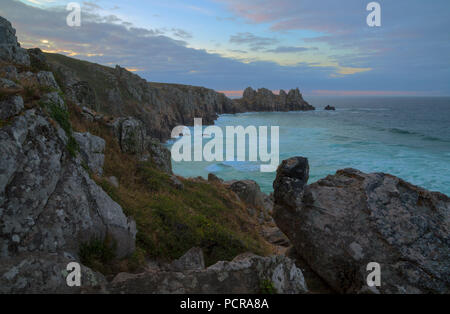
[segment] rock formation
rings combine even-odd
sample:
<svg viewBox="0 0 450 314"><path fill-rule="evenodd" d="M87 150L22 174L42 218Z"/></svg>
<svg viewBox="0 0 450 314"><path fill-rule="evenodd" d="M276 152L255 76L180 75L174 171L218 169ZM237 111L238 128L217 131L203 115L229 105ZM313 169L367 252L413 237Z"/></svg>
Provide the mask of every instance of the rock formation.
<svg viewBox="0 0 450 314"><path fill-rule="evenodd" d="M279 167L274 185L275 199L274 219L279 227L289 238L297 252L312 269L336 291L343 293L373 292L378 293L450 293L450 198L440 193L427 191L388 174L380 173L366 174L354 169L345 169L307 186L309 171L308 160L299 156L284 161ZM381 264L381 287L368 287L366 280L369 273L366 268L371 261Z"/></svg>
<svg viewBox="0 0 450 314"><path fill-rule="evenodd" d="M2 62L11 62L2 71L18 82L19 89L1 79L4 88L0 108L2 125L0 132L0 292L6 293L31 292L63 292L69 289L62 274L69 262L79 262L79 249L81 245L95 238L101 240L108 236L114 241L116 257L124 257L133 253L135 246L136 227L134 222L125 216L120 205L114 202L90 177L83 164L93 171L102 174L104 141L90 134L73 133L67 120L67 109L52 73L47 71L29 71L30 60L26 51L18 45L11 25L0 17L0 57ZM85 287L95 286L103 280L103 276L83 267L86 275ZM25 88L43 95L27 95L29 107L24 106L24 99L17 93ZM76 145L81 149L81 154L75 156ZM38 107L33 101L35 97L40 98Z"/></svg>
<svg viewBox="0 0 450 314"><path fill-rule="evenodd" d="M287 95L284 90L280 90L279 95L275 95L270 90L263 88L259 89L256 91L249 87L243 92L243 99L235 100L236 106L241 111L303 111L314 110L315 108L307 103L303 98L298 88L290 90Z"/></svg>
<svg viewBox="0 0 450 314"><path fill-rule="evenodd" d="M330 111L334 111L337 109L333 106L328 105L323 109L325 110Z"/></svg>
<svg viewBox="0 0 450 314"><path fill-rule="evenodd" d="M119 66L112 68L74 59L60 55L46 54L50 67L58 78L66 95L75 103L82 107L86 107L117 118L127 116L141 121L146 130L148 135L161 141L169 139L172 129L179 125L192 125L195 118L202 118L204 125L213 124L219 114L253 111L280 111L313 110L315 109L305 101L298 89L292 90L287 94L282 90L278 96L266 89L261 89L257 91L247 88L242 99L232 100L228 98L223 94L208 88L176 84L150 83L136 75Z"/></svg>
<svg viewBox="0 0 450 314"><path fill-rule="evenodd" d="M276 293L289 294L299 294L308 292L301 270L297 268L292 260L283 256L261 257L251 254L244 254L237 257L231 262L220 262L207 268L204 267L202 250L195 249L190 251L173 265L152 268L143 273L137 274L120 273L105 289L111 293L166 293L209 294L231 293L236 294L251 294L264 292L264 285L269 283Z"/></svg>
<svg viewBox="0 0 450 314"><path fill-rule="evenodd" d="M176 261L154 271L137 275L122 274L111 283L99 273L81 264L82 288L69 287L66 282L67 265L72 262L83 263L83 253L90 243L100 243L102 249L94 246L95 254L110 249L117 261L127 263L131 254L135 253L136 225L134 220L125 216L121 206L102 189L119 188L119 180L113 176L102 178L107 143L117 145L119 156L125 156L138 165L143 161L151 161L152 167L146 177L158 188L158 181L169 180L178 191L185 189L183 182L172 174L170 152L160 141L175 123L188 124L193 117L203 116L209 124L222 112L233 112L233 102L223 95L204 88L176 85L149 83L119 67L111 69L68 58L64 61L77 63L74 68L54 62L50 65L45 54L38 49L23 50L18 43L10 23L0 17L0 279L0 293L136 292L140 293L187 292L227 293L236 292L250 293L259 292L263 284L273 286L279 293L302 293L307 291L302 274L292 260L281 256L275 257L242 256L232 262L220 262L205 269L205 261L201 249L193 249ZM77 128L91 128L105 135L105 140L88 132L73 132L72 121L80 124ZM245 201L260 206L268 202L257 202L257 196L244 197L244 193L240 193ZM230 205L241 210L243 202L230 199ZM245 243L233 238L231 242L246 248ZM251 191L261 193L256 184ZM89 77L95 71L95 79ZM236 221L248 221L241 217Z"/></svg>
<svg viewBox="0 0 450 314"><path fill-rule="evenodd" d="M4 18L0 16L0 60L4 61L23 65L28 66L30 65L30 58L26 50L20 47L20 45L17 40L16 33L15 29L12 27L11 23Z"/></svg>

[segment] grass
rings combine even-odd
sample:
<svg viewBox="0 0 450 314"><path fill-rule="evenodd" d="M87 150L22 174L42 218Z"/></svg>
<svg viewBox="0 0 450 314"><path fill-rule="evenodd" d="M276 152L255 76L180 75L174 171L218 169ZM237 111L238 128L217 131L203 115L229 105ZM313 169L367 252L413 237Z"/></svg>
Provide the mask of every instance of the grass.
<svg viewBox="0 0 450 314"><path fill-rule="evenodd" d="M48 112L51 118L56 121L65 132L68 138L67 147L69 153L72 157L76 157L79 150L79 146L74 137L73 136L73 132L72 127L69 116L69 112L64 108L60 107L60 106L53 103L47 103L45 104L41 103L41 107L45 108Z"/></svg>
<svg viewBox="0 0 450 314"><path fill-rule="evenodd" d="M110 269L114 268L113 263L115 256L115 251L116 245L111 239L111 237L107 236L103 240L96 238L90 240L89 242L81 244L79 250L79 255L81 263L95 270L105 274L113 272Z"/></svg>
<svg viewBox="0 0 450 314"><path fill-rule="evenodd" d="M126 215L132 217L136 222L138 231L136 244L137 248L135 255L126 260L128 270L137 269L148 258L164 261L170 261L178 258L195 245L204 250L206 264L210 265L220 260L232 260L235 256L245 252L251 252L262 255L271 254L271 248L258 233L258 222L248 215L244 205L239 202L225 187L219 184L212 184L205 181L180 178L185 188L180 190L173 186L170 176L156 168L151 162L140 163L135 156L122 154L118 142L107 127L98 122L89 122L83 119L79 107L70 104L69 108L72 125L79 132L89 132L105 139L106 143L104 177L93 176L94 179L112 199L121 205ZM112 185L105 178L113 175L121 182L118 188Z"/></svg>
<svg viewBox="0 0 450 314"><path fill-rule="evenodd" d="M260 289L259 293L262 294L277 294L278 292L273 283L270 279L265 279L260 282Z"/></svg>

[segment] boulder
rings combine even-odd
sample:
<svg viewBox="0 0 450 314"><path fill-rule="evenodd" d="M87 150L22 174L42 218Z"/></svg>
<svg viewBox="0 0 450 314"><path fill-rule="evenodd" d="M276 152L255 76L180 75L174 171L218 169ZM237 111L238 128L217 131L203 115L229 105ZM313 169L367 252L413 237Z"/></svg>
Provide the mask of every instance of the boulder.
<svg viewBox="0 0 450 314"><path fill-rule="evenodd" d="M159 293L165 294L169 293L206 294L249 294L260 293L264 285L268 283L280 294L294 294L307 293L307 287L301 270L297 268L292 260L284 256L261 257L251 254L246 254L236 257L232 262L222 261L205 269L201 267L201 260L198 264L199 253L197 249L189 254L188 261L195 257L194 266L187 269L180 268L176 271L170 271L158 268L139 274L120 273L105 289L110 293Z"/></svg>
<svg viewBox="0 0 450 314"><path fill-rule="evenodd" d="M145 151L146 137L146 133L145 129L140 121L134 118L130 117L124 118L119 118L114 121L113 127L115 133L118 138L121 148L124 153L135 154L141 154Z"/></svg>
<svg viewBox="0 0 450 314"><path fill-rule="evenodd" d="M95 91L91 87L89 83L85 81L78 81L72 84L71 84L66 87L66 95L72 102L81 107L86 106L89 108L96 109L97 105L97 101Z"/></svg>
<svg viewBox="0 0 450 314"><path fill-rule="evenodd" d="M93 135L88 132L86 133L74 133L73 135L79 146L82 159L92 172L101 176L103 174L104 154L106 145L105 140L99 137Z"/></svg>
<svg viewBox="0 0 450 314"><path fill-rule="evenodd" d="M27 49L28 54L30 58L30 63L32 68L40 70L45 70L49 69L49 66L47 62L46 57L42 51L38 48L30 48L32 49Z"/></svg>
<svg viewBox="0 0 450 314"><path fill-rule="evenodd" d="M223 180L218 177L214 174L213 173L209 173L208 176L208 182L210 182L223 183Z"/></svg>
<svg viewBox="0 0 450 314"><path fill-rule="evenodd" d="M334 111L337 109L333 106L328 105L323 109L325 110L330 111Z"/></svg>
<svg viewBox="0 0 450 314"><path fill-rule="evenodd" d="M77 259L67 253L53 254L30 253L28 254L21 254L12 258L2 259L0 265L0 294L41 294L96 293L102 292L102 288L106 285L107 281L103 275L90 269L90 268L81 265L81 287L68 287L66 279L69 273L66 266Z"/></svg>
<svg viewBox="0 0 450 314"><path fill-rule="evenodd" d="M274 184L275 198L274 219L279 227L288 237L298 253L307 264L337 292L346 293L374 292L379 293L450 293L450 198L443 194L428 191L389 174L379 173L367 174L354 169L345 169L307 186L309 171L308 160L300 156L283 161L279 168ZM381 265L381 287L368 287L366 280L369 274L367 267L372 261Z"/></svg>
<svg viewBox="0 0 450 314"><path fill-rule="evenodd" d="M51 92L41 96L43 97L39 100L44 104L51 104L55 105L64 110L67 110L64 99L61 96L58 92Z"/></svg>
<svg viewBox="0 0 450 314"><path fill-rule="evenodd" d="M263 209L265 206L265 194L261 192L259 185L255 181L251 180L244 180L238 181L234 180L232 181L228 181L224 182L225 186L237 194L241 200L249 206L256 209Z"/></svg>
<svg viewBox="0 0 450 314"><path fill-rule="evenodd" d="M59 87L56 81L52 72L45 71L41 71L36 74L36 75L38 83L41 87L45 87L50 88L54 90L59 90Z"/></svg>
<svg viewBox="0 0 450 314"><path fill-rule="evenodd" d="M201 270L205 269L205 264L203 252L201 248L196 247L191 249L180 258L174 261L170 264L169 269L173 271L180 271L178 272L193 270Z"/></svg>
<svg viewBox="0 0 450 314"><path fill-rule="evenodd" d="M172 174L172 166L171 153L169 149L158 141L158 140L147 137L145 146L150 155L150 157L154 164L161 170L169 174Z"/></svg>
<svg viewBox="0 0 450 314"><path fill-rule="evenodd" d="M124 215L122 208L109 197L90 177L79 161L71 156L66 147L68 140L65 132L53 122L39 109L31 109L16 117L6 127L0 128L0 265L7 263L34 258L35 254L40 254L50 260L53 255L68 254L73 257L73 261L77 261L80 245L94 239L103 239L109 234L116 244L116 256L120 258L132 254L135 248L136 224ZM46 274L52 274L55 264L43 262L42 267L51 267L42 270L44 281L31 281L20 291L33 292L47 284L47 280L52 280ZM33 268L27 266L19 276L26 276ZM15 286L5 286L1 289L16 289ZM32 263L39 269L39 264Z"/></svg>

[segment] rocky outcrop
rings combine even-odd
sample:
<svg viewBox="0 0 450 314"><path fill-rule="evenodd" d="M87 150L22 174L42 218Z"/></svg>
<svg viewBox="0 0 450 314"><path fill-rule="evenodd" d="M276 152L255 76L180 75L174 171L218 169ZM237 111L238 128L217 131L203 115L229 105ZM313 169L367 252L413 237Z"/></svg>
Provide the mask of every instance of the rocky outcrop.
<svg viewBox="0 0 450 314"><path fill-rule="evenodd" d="M264 202L264 198L265 194L261 192L259 185L255 181L251 180L234 180L232 181L228 181L224 182L225 186L237 194L241 200L249 206L254 208L263 209L265 205Z"/></svg>
<svg viewBox="0 0 450 314"><path fill-rule="evenodd" d="M324 110L329 111L334 111L337 109L333 106L327 105L324 109Z"/></svg>
<svg viewBox="0 0 450 314"><path fill-rule="evenodd" d="M0 60L20 65L29 66L30 64L30 57L25 49L20 47L20 45L17 40L16 33L15 29L12 27L11 23L4 18L0 16Z"/></svg>
<svg viewBox="0 0 450 314"><path fill-rule="evenodd" d="M151 137L147 134L147 131L142 122L132 117L124 117L115 119L108 124L112 127L114 133L118 140L122 151L125 153L137 155L144 161L150 160L160 169L170 174L172 173L171 154L170 150L159 142L158 140Z"/></svg>
<svg viewBox="0 0 450 314"><path fill-rule="evenodd" d="M378 293L450 293L450 199L441 193L431 192L410 184L392 175L381 173L366 174L354 169L345 169L307 186L309 172L308 159L297 157L283 161L277 172L274 188L275 203L274 218L281 230L289 237L297 252L311 268L336 291L343 293L373 292ZM368 287L366 279L369 274L366 266L373 261L381 265L381 287Z"/></svg>
<svg viewBox="0 0 450 314"><path fill-rule="evenodd" d="M303 98L298 89L292 90L287 93L281 91L279 96L266 89L261 89L256 92L249 88L245 91L243 99L231 100L223 94L207 88L177 84L150 83L136 75L119 66L112 68L77 60L59 55L47 54L47 58L52 70L56 73L63 85L64 91L73 102L81 106L85 106L104 114L118 118L128 116L141 121L148 135L161 141L169 140L173 127L180 125L192 125L195 118L202 118L204 125L213 124L219 114L252 111L278 111L315 110Z"/></svg>
<svg viewBox="0 0 450 314"><path fill-rule="evenodd" d="M220 294L246 294L261 293L266 285L270 285L277 293L292 294L300 294L308 291L301 271L290 258L282 256L262 257L251 254L244 254L237 257L231 262L222 261L205 269L203 263L203 253L198 249L188 251L188 256L182 257L176 267L172 266L157 268L153 267L146 272L139 274L133 274L121 273L107 286L106 290L111 293L157 293Z"/></svg>
<svg viewBox="0 0 450 314"><path fill-rule="evenodd" d="M93 173L101 176L103 173L103 166L105 157L104 155L106 143L102 138L93 135L89 133L77 133L77 132L73 135L79 146L79 150L81 157L86 165Z"/></svg>
<svg viewBox="0 0 450 314"><path fill-rule="evenodd" d="M0 265L0 294L36 294L91 293L99 293L107 281L103 275L90 269L90 268L81 265L81 287L70 287L67 285L66 278L69 273L66 266L77 259L68 253L51 254L35 252L37 253L23 253L8 259L2 259Z"/></svg>
<svg viewBox="0 0 450 314"><path fill-rule="evenodd" d="M52 73L35 67L32 72L28 70L30 60L22 55L28 53L17 44L12 26L0 18L0 73L17 81L15 86L2 79L2 93L10 96L2 97L0 105L1 120L0 131L0 293L47 293L80 292L80 289L69 289L66 282L68 262L80 262L79 250L82 245L94 239L102 240L108 236L114 244L116 256L120 258L130 255L135 249L136 224L125 216L120 205L113 201L91 178L84 164L94 172L102 174L104 141L87 133L72 133L66 107L57 83ZM88 288L97 286L105 281L104 277L82 266L84 276L83 287ZM36 94L25 105L17 85L22 91L24 86ZM32 50L32 66L39 67L41 52ZM77 155L77 145L81 150ZM78 145L72 141L78 139Z"/></svg>
<svg viewBox="0 0 450 314"><path fill-rule="evenodd" d="M236 105L239 109L240 112L247 111L300 111L315 110L315 108L307 103L303 98L298 88L290 90L287 94L284 90L280 90L279 95L274 95L272 91L264 88L259 89L256 91L249 87L243 92L243 98L235 101Z"/></svg>
<svg viewBox="0 0 450 314"><path fill-rule="evenodd" d="M54 253L61 251L69 252L76 256L80 244L96 237L104 237L108 232L118 242L117 251L118 256L126 256L134 251L135 225L125 217L120 206L111 200L107 194L95 184L81 165L81 159L72 159L66 148L68 138L61 128L56 128L39 109L31 109L14 119L11 124L0 129L0 157L2 161L0 167L0 209L1 223L0 254L2 258L11 257L18 253L36 251Z"/></svg>

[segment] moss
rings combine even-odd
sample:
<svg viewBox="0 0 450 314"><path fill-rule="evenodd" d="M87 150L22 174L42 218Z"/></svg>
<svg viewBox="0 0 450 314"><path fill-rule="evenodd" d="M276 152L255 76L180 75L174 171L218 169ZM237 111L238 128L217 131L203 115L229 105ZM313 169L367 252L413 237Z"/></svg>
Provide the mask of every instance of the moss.
<svg viewBox="0 0 450 314"><path fill-rule="evenodd" d="M73 136L71 135L70 134L67 145L67 149L69 153L72 157L76 157L78 152L79 152L79 146L77 142Z"/></svg>
<svg viewBox="0 0 450 314"><path fill-rule="evenodd" d="M138 270L145 266L146 262L146 253L143 249L138 247L133 254L128 260L128 269L133 272Z"/></svg>
<svg viewBox="0 0 450 314"><path fill-rule="evenodd" d="M79 255L81 263L86 266L96 271L106 274L111 272L112 263L115 258L116 243L112 241L110 236L106 236L104 240L98 238L94 238L87 242L80 245L79 251Z"/></svg>
<svg viewBox="0 0 450 314"><path fill-rule="evenodd" d="M277 294L277 290L274 285L272 281L269 279L265 279L260 282L260 289L259 293L262 294Z"/></svg>

